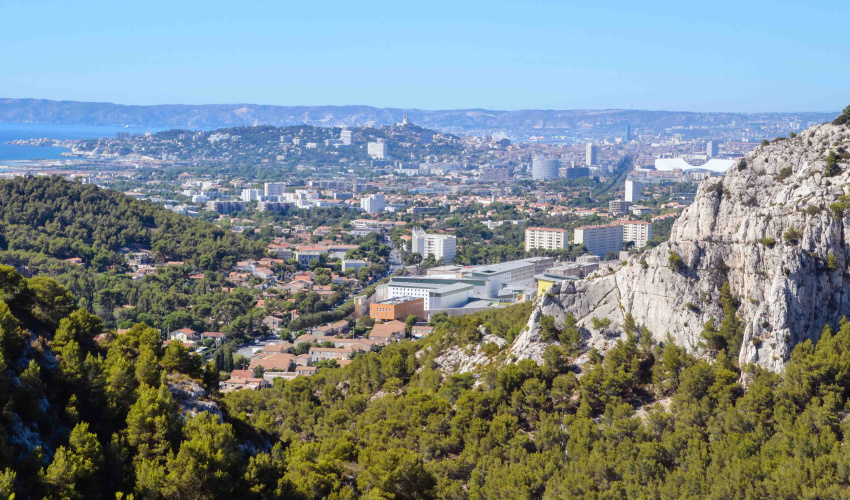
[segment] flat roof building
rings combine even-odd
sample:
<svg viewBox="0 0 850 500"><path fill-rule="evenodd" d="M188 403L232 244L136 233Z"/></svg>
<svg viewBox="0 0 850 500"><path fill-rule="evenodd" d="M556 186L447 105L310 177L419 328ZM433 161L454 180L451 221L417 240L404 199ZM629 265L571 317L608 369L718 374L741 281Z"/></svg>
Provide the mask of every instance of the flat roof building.
<svg viewBox="0 0 850 500"><path fill-rule="evenodd" d="M620 225L601 225L599 226L585 226L576 228L574 238L575 244L584 244L588 251L600 257L604 258L608 252L614 252L619 253L623 247L623 227Z"/></svg>
<svg viewBox="0 0 850 500"><path fill-rule="evenodd" d="M652 238L652 225L650 222L636 221L623 222L623 242L635 242L635 248L639 249L645 247Z"/></svg>
<svg viewBox="0 0 850 500"><path fill-rule="evenodd" d="M431 255L437 260L442 258L445 264L450 264L456 254L456 237L451 235L431 234L426 233L421 229L414 229L411 238L411 253L419 253L424 259Z"/></svg>
<svg viewBox="0 0 850 500"><path fill-rule="evenodd" d="M593 166L598 164L597 151L597 146L589 142L586 147L586 164L588 167Z"/></svg>
<svg viewBox="0 0 850 500"><path fill-rule="evenodd" d="M560 161L555 158L540 156L535 156L532 160L532 179L540 181L556 180L559 176Z"/></svg>
<svg viewBox="0 0 850 500"><path fill-rule="evenodd" d="M529 251L533 249L541 249L552 250L566 248L568 245L568 230L551 228L530 227L525 230L525 251Z"/></svg>
<svg viewBox="0 0 850 500"><path fill-rule="evenodd" d="M369 305L370 311L370 317L377 320L394 320L405 321L410 314L414 316L419 320L425 319L424 308L424 298L420 297L404 296L399 296L378 302L374 302Z"/></svg>

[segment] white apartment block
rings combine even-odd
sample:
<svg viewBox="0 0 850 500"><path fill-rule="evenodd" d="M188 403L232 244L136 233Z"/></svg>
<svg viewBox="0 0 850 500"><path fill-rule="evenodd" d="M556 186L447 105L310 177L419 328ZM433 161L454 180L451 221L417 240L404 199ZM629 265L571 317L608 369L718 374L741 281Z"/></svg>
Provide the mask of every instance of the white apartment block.
<svg viewBox="0 0 850 500"><path fill-rule="evenodd" d="M281 196L285 194L286 183L264 183L264 196Z"/></svg>
<svg viewBox="0 0 850 500"><path fill-rule="evenodd" d="M243 189L240 196L240 199L245 202L257 201L261 199L262 195L262 191L258 189Z"/></svg>
<svg viewBox="0 0 850 500"><path fill-rule="evenodd" d="M586 147L586 166L593 166L598 164L598 153L597 146L589 142Z"/></svg>
<svg viewBox="0 0 850 500"><path fill-rule="evenodd" d="M353 141L352 131L348 129L342 129L340 133L340 140L342 144L348 146L352 145Z"/></svg>
<svg viewBox="0 0 850 500"><path fill-rule="evenodd" d="M435 260L443 259L446 264L449 264L456 255L456 237L450 235L428 234L421 229L414 229L412 233L411 242L411 253L419 253L424 259L433 254Z"/></svg>
<svg viewBox="0 0 850 500"><path fill-rule="evenodd" d="M566 248L568 244L568 235L566 230L560 229L532 227L525 230L525 251L529 251L533 249L543 249L550 250Z"/></svg>
<svg viewBox="0 0 850 500"><path fill-rule="evenodd" d="M625 182L625 193L624 200L627 202L631 202L633 203L642 200L642 184L635 180L626 178L628 179Z"/></svg>
<svg viewBox="0 0 850 500"><path fill-rule="evenodd" d="M372 214L377 214L381 212L385 209L385 200L384 195L380 194L373 194L361 199L361 208L366 212Z"/></svg>
<svg viewBox="0 0 850 500"><path fill-rule="evenodd" d="M643 248L652 238L652 225L650 222L636 221L623 222L623 242L635 242L635 248Z"/></svg>
<svg viewBox="0 0 850 500"><path fill-rule="evenodd" d="M380 160L384 160L387 156L387 146L386 142L379 141L377 142L369 142L367 146L367 151L370 157L374 159Z"/></svg>
<svg viewBox="0 0 850 500"><path fill-rule="evenodd" d="M587 226L575 228L574 241L577 244L584 244L588 251L603 258L609 252L617 252L622 251L624 231L623 226L617 224L613 225Z"/></svg>

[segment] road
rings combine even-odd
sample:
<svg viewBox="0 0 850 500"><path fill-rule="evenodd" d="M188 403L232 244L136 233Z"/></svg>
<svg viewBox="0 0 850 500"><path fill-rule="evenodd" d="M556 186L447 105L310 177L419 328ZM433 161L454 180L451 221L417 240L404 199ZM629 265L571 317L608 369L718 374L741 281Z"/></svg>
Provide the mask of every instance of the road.
<svg viewBox="0 0 850 500"><path fill-rule="evenodd" d="M395 250L392 240L391 240L387 234L384 237L387 245L391 248L390 257L389 255L390 274L402 268L403 264L399 252Z"/></svg>

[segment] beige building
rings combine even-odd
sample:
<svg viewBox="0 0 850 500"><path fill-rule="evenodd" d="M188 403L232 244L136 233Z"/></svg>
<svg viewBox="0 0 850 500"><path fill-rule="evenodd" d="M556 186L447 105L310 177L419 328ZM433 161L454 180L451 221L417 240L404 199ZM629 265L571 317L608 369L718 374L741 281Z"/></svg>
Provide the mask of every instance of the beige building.
<svg viewBox="0 0 850 500"><path fill-rule="evenodd" d="M548 228L530 227L525 230L525 250L528 251L539 248L549 250L566 248L568 244L568 237L567 230L562 229Z"/></svg>
<svg viewBox="0 0 850 500"><path fill-rule="evenodd" d="M618 224L610 225L588 226L579 227L575 229L574 242L577 244L584 244L588 251L602 258L604 258L608 252L617 252L622 251L624 230L622 226Z"/></svg>
<svg viewBox="0 0 850 500"><path fill-rule="evenodd" d="M636 221L623 222L623 242L634 242L637 249L643 248L652 238L652 225L650 222Z"/></svg>

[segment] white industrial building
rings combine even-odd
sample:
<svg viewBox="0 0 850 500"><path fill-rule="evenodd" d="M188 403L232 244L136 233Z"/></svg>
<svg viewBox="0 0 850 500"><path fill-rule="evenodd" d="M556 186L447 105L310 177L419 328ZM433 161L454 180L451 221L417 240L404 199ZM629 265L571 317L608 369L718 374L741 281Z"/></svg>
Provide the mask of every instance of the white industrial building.
<svg viewBox="0 0 850 500"><path fill-rule="evenodd" d="M695 166L690 164L683 158L659 158L655 160L655 170L662 171L701 169L719 173L724 173L735 164L735 160L731 159L722 159L712 158L702 165Z"/></svg>
<svg viewBox="0 0 850 500"><path fill-rule="evenodd" d="M469 283L465 283L461 280L419 279L402 279L394 278L387 285L388 298L394 298L407 296L424 299L424 310L459 308L467 304L475 294L475 286Z"/></svg>

